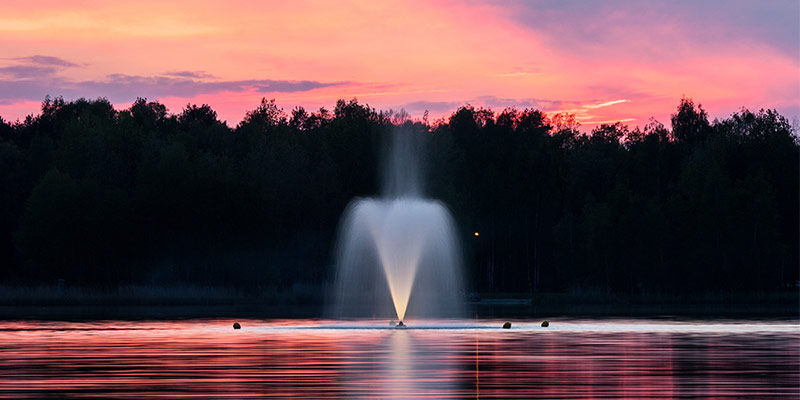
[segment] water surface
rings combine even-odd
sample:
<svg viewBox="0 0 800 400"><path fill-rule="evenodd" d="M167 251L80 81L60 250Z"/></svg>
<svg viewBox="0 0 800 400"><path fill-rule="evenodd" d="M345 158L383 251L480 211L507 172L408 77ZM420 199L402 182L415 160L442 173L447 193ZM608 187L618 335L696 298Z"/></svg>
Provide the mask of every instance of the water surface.
<svg viewBox="0 0 800 400"><path fill-rule="evenodd" d="M232 320L52 322L44 321L0 321L0 398L316 398L482 398L593 399L685 398L700 399L800 399L800 326L796 320L765 321L551 320L550 328L539 327L539 321L515 321L511 330L498 329L503 321L408 321L409 329L391 329L386 321L267 320L241 320L242 330L231 329Z"/></svg>

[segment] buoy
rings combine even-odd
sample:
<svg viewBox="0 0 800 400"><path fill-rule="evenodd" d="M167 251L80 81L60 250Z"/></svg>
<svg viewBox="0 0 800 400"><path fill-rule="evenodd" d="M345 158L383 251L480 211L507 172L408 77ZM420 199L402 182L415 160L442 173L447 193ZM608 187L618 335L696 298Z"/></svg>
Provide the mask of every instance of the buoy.
<svg viewBox="0 0 800 400"><path fill-rule="evenodd" d="M399 321L399 324L398 322L397 327L403 327L407 326L402 322L404 321Z"/></svg>
<svg viewBox="0 0 800 400"><path fill-rule="evenodd" d="M511 327L511 323L509 322L505 322L502 327L504 329L510 329Z"/></svg>
<svg viewBox="0 0 800 400"><path fill-rule="evenodd" d="M236 329L241 329L241 327L240 323L236 322L233 324L233 328Z"/></svg>
<svg viewBox="0 0 800 400"><path fill-rule="evenodd" d="M547 327L549 326L549 322L546 320L542 322L541 325L543 327Z"/></svg>

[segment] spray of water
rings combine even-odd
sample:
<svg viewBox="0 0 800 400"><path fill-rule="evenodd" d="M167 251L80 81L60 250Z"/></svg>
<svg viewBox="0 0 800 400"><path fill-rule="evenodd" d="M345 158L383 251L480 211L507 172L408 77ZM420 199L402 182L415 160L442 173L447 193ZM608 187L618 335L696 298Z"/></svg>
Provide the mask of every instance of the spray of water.
<svg viewBox="0 0 800 400"><path fill-rule="evenodd" d="M384 315L390 307L401 322L411 310L417 316L456 316L460 313L462 292L460 251L453 221L447 209L441 202L424 198L421 193L419 146L410 133L397 132L384 172L384 195L379 198L354 199L343 216L338 239L337 272L335 285L336 313L341 316L355 316Z"/></svg>

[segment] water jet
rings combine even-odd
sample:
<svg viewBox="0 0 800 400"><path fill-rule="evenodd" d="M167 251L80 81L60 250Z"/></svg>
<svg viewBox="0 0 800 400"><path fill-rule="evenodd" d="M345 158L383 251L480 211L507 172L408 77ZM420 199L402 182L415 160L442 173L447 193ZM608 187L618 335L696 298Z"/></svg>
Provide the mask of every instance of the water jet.
<svg viewBox="0 0 800 400"><path fill-rule="evenodd" d="M398 130L393 135L391 150L384 167L384 190L380 197L353 199L345 211L339 227L335 283L334 281L335 315L341 317L363 317L375 314L381 315L394 314L399 322L397 326L405 326L402 322L408 314L421 317L458 317L461 313L463 290L461 279L461 254L454 222L446 206L438 200L427 198L422 194L422 183L419 175L422 149L419 140L422 134L417 132Z"/></svg>

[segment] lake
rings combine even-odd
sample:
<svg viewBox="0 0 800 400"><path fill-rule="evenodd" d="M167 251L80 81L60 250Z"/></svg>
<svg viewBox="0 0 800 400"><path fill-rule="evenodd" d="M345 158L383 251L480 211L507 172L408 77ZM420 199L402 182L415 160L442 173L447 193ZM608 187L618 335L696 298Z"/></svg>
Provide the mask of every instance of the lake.
<svg viewBox="0 0 800 400"><path fill-rule="evenodd" d="M427 398L626 399L661 398L720 399L800 399L800 323L795 319L770 320L552 319L547 329L537 321L512 320L512 329L499 329L504 320L409 320L407 329L390 328L388 321L337 321L313 319L239 320L243 329L233 330L231 318L155 321L85 321L73 322L25 320L0 322L0 398L192 398L217 399L276 398Z"/></svg>

